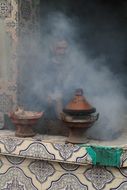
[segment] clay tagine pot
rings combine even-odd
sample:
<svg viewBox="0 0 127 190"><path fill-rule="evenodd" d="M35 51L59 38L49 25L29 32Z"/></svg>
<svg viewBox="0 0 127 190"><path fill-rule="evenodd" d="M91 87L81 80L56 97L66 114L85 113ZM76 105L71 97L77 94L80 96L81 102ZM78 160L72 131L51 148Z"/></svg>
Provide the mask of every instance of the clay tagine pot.
<svg viewBox="0 0 127 190"><path fill-rule="evenodd" d="M96 110L96 109L89 104L83 95L83 90L81 89L77 89L73 98L66 106L63 110L63 113L61 113L61 118L66 126L69 127L69 137L67 138L67 142L74 143L84 143L88 142L88 140L85 135L87 129L91 127L94 123L94 122L98 120L99 116L99 114L95 114Z"/></svg>
<svg viewBox="0 0 127 190"><path fill-rule="evenodd" d="M35 132L33 131L33 127L42 116L43 114L43 112L39 112L25 111L23 109L19 108L15 111L10 113L9 116L14 125L15 125L16 129L15 136L22 137L31 137L35 135Z"/></svg>

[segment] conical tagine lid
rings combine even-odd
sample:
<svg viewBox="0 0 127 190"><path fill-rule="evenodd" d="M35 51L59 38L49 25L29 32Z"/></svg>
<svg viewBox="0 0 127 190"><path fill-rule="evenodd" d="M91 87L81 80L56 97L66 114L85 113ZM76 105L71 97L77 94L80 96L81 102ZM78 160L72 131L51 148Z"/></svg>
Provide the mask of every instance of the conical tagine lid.
<svg viewBox="0 0 127 190"><path fill-rule="evenodd" d="M66 106L63 110L63 112L69 114L74 115L78 115L78 114L82 115L83 113L83 115L90 114L96 112L96 109L89 104L83 95L83 90L81 89L77 89L75 92L75 94L73 98Z"/></svg>

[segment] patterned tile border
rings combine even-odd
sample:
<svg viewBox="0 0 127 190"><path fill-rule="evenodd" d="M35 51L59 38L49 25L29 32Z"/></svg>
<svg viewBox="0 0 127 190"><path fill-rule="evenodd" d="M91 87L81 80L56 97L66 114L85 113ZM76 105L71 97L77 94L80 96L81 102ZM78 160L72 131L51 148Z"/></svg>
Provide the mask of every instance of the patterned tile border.
<svg viewBox="0 0 127 190"><path fill-rule="evenodd" d="M67 159L71 158L72 154L75 152L79 151L80 147L76 145L68 144L64 144L66 143L62 144L53 144L53 146L57 151L58 149L59 154L63 160L67 160Z"/></svg>
<svg viewBox="0 0 127 190"><path fill-rule="evenodd" d="M46 146L42 143L36 142L31 143L25 150L20 150L20 151L19 155L23 156L27 157L25 156L37 158L41 158L50 160L54 160L55 159L55 155L47 150Z"/></svg>
<svg viewBox="0 0 127 190"><path fill-rule="evenodd" d="M85 185L83 185L77 177L78 176L76 176L73 174L65 174L61 176L58 180L54 181L51 182L51 186L47 189L50 190L55 190L59 189L63 190L61 189L70 190L86 190L89 188Z"/></svg>
<svg viewBox="0 0 127 190"><path fill-rule="evenodd" d="M36 178L40 183L44 183L48 178L48 177L52 176L55 172L54 166L50 163L46 161L44 162L45 161L40 161L36 160L36 161L31 162L29 166L28 167L30 171L30 172L34 174Z"/></svg>
<svg viewBox="0 0 127 190"><path fill-rule="evenodd" d="M107 183L111 183L114 179L114 175L109 171L107 169L103 167L93 167L91 168L86 171L85 170L84 176L85 176L87 180L91 181L92 184L95 189L99 190L103 189L106 185Z"/></svg>
<svg viewBox="0 0 127 190"><path fill-rule="evenodd" d="M18 146L20 146L23 142L23 140L16 138L17 139L14 138L9 137L5 138L0 138L0 144L1 142L4 146L6 152L10 153L14 151L17 147Z"/></svg>
<svg viewBox="0 0 127 190"><path fill-rule="evenodd" d="M20 168L16 167L11 167L4 173L0 173L0 189L3 190L15 190L13 189L22 190L36 190L38 189L34 186L31 178L25 175L24 171Z"/></svg>
<svg viewBox="0 0 127 190"><path fill-rule="evenodd" d="M121 190L126 189L127 185L126 176L126 171L121 171L115 168L83 166L61 163L56 162L32 159L25 159L20 162L19 160L22 159L18 157L4 156L1 155L0 158L2 165L0 169L0 190L28 190L58 190L56 189L65 190L117 190Z"/></svg>
<svg viewBox="0 0 127 190"><path fill-rule="evenodd" d="M40 141L36 140L36 138L21 138L15 137L15 133L7 130L3 130L5 131L0 131L0 146L1 154L6 155L15 156L25 158L39 159L55 161L56 162L61 162L66 164L73 163L71 164L82 165L92 165L92 160L85 147L79 147L78 145L68 144L64 143L65 138L63 136L63 142L57 143L53 140L46 140L42 137ZM127 167L126 154L127 156L127 149L126 151L124 147L124 152L122 156L121 157L121 168L123 167ZM62 136L61 139L62 141Z"/></svg>

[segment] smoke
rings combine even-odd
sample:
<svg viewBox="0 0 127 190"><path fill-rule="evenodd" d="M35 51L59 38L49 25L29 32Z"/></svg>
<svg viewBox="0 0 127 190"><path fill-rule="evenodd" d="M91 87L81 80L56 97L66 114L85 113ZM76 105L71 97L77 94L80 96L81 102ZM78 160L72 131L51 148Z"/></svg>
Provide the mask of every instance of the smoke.
<svg viewBox="0 0 127 190"><path fill-rule="evenodd" d="M21 46L19 49L19 57L21 57L22 63L20 67L21 72L19 84L20 94L19 103L27 109L38 110L44 110L48 118L56 117L57 103L62 101L60 110L67 103L72 96L76 88L81 88L84 90L84 94L87 99L97 110L100 114L100 117L97 123L88 131L88 135L93 138L105 139L112 138L122 130L126 104L126 100L124 96L124 88L119 79L117 73L114 73L108 65L109 58L105 52L93 56L93 54L83 43L88 40L85 35L83 41L80 35L81 33L79 23L77 25L77 18L71 18L62 13L55 12L44 17L43 22L44 24L41 29L41 39L38 33L34 33L30 39L27 33L22 36ZM87 34L89 28L86 22L86 28L83 26L85 32ZM101 39L101 45L105 39ZM114 28L116 27L116 22Z"/></svg>

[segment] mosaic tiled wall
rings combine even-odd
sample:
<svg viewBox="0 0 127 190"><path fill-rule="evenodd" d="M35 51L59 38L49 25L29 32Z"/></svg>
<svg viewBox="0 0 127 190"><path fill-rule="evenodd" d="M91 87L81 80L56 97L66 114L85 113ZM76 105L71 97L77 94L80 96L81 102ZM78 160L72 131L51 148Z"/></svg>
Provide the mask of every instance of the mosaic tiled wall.
<svg viewBox="0 0 127 190"><path fill-rule="evenodd" d="M34 39L36 39L37 39L37 35L39 38L39 4L40 0L18 0L18 6L19 30L19 48L20 52L18 55L18 69L19 73L18 80L18 100L19 104L25 107L27 100L27 93L29 92L28 87L29 87L28 82L30 80L28 76L29 76L29 72L31 67L31 60L35 59L33 56L33 49ZM36 37L34 38L34 35L36 35Z"/></svg>
<svg viewBox="0 0 127 190"><path fill-rule="evenodd" d="M64 190L127 190L127 148L123 148L125 149L121 157L121 168L113 167L93 166L90 158L85 147L81 147L77 145L65 144L65 137L56 137L41 135L37 135L33 138L18 138L14 136L14 132L6 131L0 132L0 190Z"/></svg>
<svg viewBox="0 0 127 190"><path fill-rule="evenodd" d="M0 190L57 190L123 190L127 189L127 168L120 168L122 169L114 168L90 166L83 166L72 164L68 164L48 161L27 159L19 157L5 156L0 155Z"/></svg>
<svg viewBox="0 0 127 190"><path fill-rule="evenodd" d="M24 89L18 90L21 86L19 84L20 74L20 64L23 64L21 60L23 57L20 60L20 56L17 56L19 53L18 49L20 45L20 41L21 42L19 37L24 35L24 34L29 31L27 29L32 32L38 25L36 21L37 17L37 8L39 4L39 0L0 0L0 128L2 128L4 124L4 114L8 112L12 109L17 105L18 93L16 92L20 92Z"/></svg>
<svg viewBox="0 0 127 190"><path fill-rule="evenodd" d="M36 29L36 32L38 27L39 27L38 23L39 11L39 6L40 0L27 0L21 1L23 0L18 0L18 9L19 21L20 33L26 34L24 33L29 33L29 37L30 37L30 33L33 33Z"/></svg>
<svg viewBox="0 0 127 190"><path fill-rule="evenodd" d="M16 58L17 60L16 51L18 38L17 37L17 33L18 19L17 15L18 7L17 0L1 0L0 3L0 52L0 128L3 127L4 118L3 115L12 109L17 103L17 67Z"/></svg>

